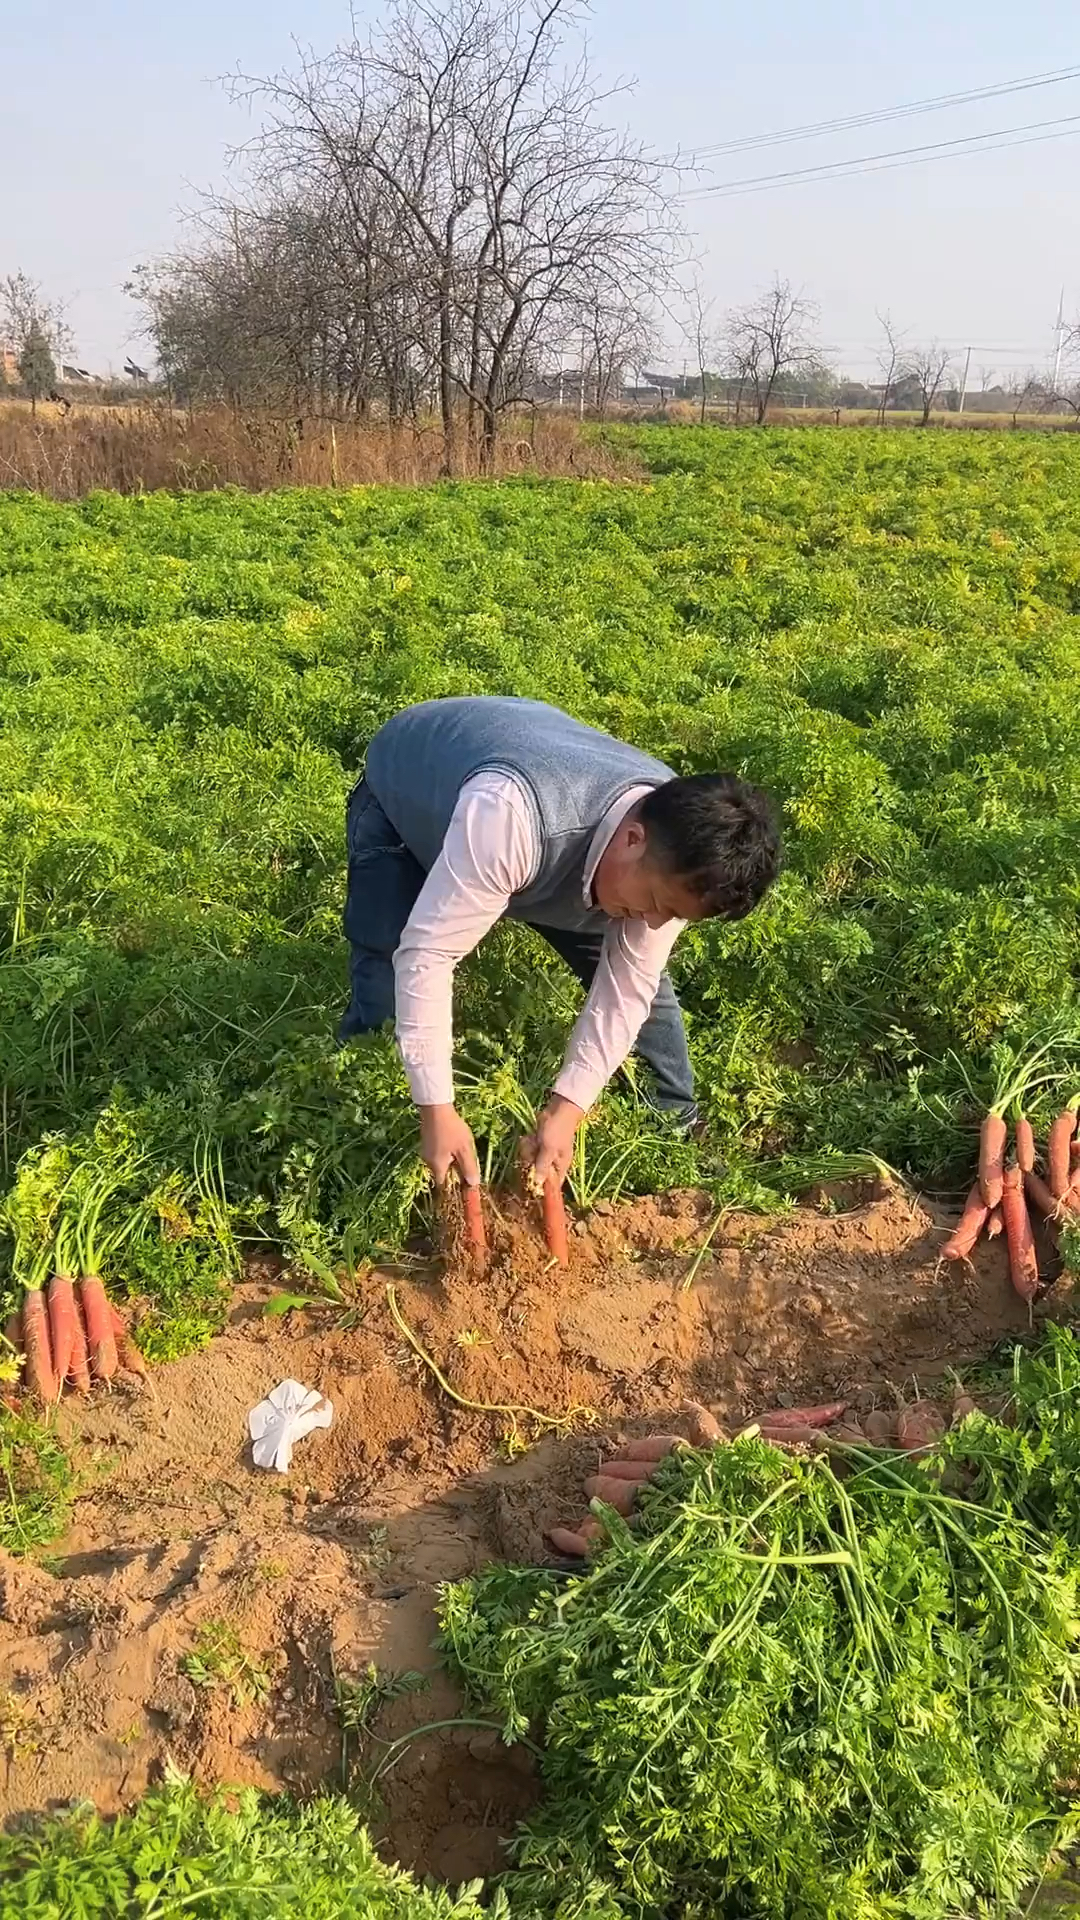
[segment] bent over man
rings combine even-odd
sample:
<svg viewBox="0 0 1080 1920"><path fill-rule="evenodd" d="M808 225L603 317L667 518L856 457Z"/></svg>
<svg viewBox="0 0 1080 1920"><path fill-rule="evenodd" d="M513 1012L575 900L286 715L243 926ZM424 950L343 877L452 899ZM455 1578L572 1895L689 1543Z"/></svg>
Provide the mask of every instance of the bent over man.
<svg viewBox="0 0 1080 1920"><path fill-rule="evenodd" d="M422 1156L440 1184L453 1165L469 1185L481 1177L472 1135L455 1107L452 1068L452 988L454 968L504 914L532 926L575 972L587 991L555 1087L523 1152L539 1180L568 1172L578 1124L632 1049L647 1063L655 1106L686 1127L697 1119L693 1081L681 1012L665 968L676 937L689 920L744 917L764 895L780 868L780 838L769 803L763 793L726 772L679 777L658 760L541 702L507 697L462 697L425 702L398 713L375 734L347 809L348 885L344 924L351 948L351 1002L340 1029L342 1040L377 1028L391 1017L419 1118Z"/></svg>

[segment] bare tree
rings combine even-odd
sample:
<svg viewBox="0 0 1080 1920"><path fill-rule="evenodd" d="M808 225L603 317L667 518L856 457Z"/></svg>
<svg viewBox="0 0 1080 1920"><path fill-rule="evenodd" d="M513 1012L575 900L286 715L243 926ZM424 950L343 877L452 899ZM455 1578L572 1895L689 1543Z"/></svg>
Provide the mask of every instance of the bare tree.
<svg viewBox="0 0 1080 1920"><path fill-rule="evenodd" d="M1053 406L1054 394L1052 377L1030 368L1026 373L1014 379L1010 388L1011 422L1013 429L1018 429L1021 414L1041 413Z"/></svg>
<svg viewBox="0 0 1080 1920"><path fill-rule="evenodd" d="M654 344L655 332L650 318L638 302L620 298L603 285L587 300L582 329L582 342L586 349L581 369L582 401L588 393L592 395L597 415L602 419L612 398L621 386L628 366L640 367L647 362Z"/></svg>
<svg viewBox="0 0 1080 1920"><path fill-rule="evenodd" d="M1076 320L1062 335L1059 344L1054 374L1047 378L1044 387L1044 406L1071 415L1074 425L1080 425L1080 320Z"/></svg>
<svg viewBox="0 0 1080 1920"><path fill-rule="evenodd" d="M6 334L17 357L21 356L29 340L42 341L54 360L58 361L71 354L73 337L66 318L64 302L49 300L38 283L21 271L7 276L0 284L0 329Z"/></svg>
<svg viewBox="0 0 1080 1920"><path fill-rule="evenodd" d="M317 251L332 264L328 284L352 317L333 319L354 360L363 345L387 390L436 387L447 471L455 469L459 408L485 462L493 458L500 416L526 394L541 365L574 330L588 332L595 314L645 310L672 273L678 230L660 162L604 120L608 98L592 79L587 56L566 47L568 30L585 12L584 0L393 0L386 24L365 41L352 40L325 59L305 58L296 73L235 82L235 91L262 103L265 129L247 150L257 215L272 203L317 210L324 227ZM325 327L325 304L313 289L307 337Z"/></svg>
<svg viewBox="0 0 1080 1920"><path fill-rule="evenodd" d="M696 276L686 297L687 317L683 327L684 337L695 358L700 384L700 425L705 426L707 416L708 394L708 362L715 352L711 323L714 301L704 299L700 278Z"/></svg>
<svg viewBox="0 0 1080 1920"><path fill-rule="evenodd" d="M935 340L926 346L915 349L905 356L902 373L916 387L921 407L920 426L927 427L936 400L951 369L950 354Z"/></svg>
<svg viewBox="0 0 1080 1920"><path fill-rule="evenodd" d="M876 315L884 336L883 346L877 357L877 366L882 375L882 384L878 410L878 425L883 425L887 408L894 399L903 364L903 334L895 325L889 313Z"/></svg>
<svg viewBox="0 0 1080 1920"><path fill-rule="evenodd" d="M747 305L728 314L726 332L727 363L731 374L739 383L740 394L747 387L752 394L757 425L764 424L772 395L795 375L820 371L821 359L812 334L818 319L817 305L795 292L789 281L777 277L772 286Z"/></svg>

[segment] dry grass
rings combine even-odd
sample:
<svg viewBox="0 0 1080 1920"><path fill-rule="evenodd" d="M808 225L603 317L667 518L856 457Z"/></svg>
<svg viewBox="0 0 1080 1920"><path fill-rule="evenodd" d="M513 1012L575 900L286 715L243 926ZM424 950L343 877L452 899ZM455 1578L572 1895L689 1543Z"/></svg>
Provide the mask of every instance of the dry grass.
<svg viewBox="0 0 1080 1920"><path fill-rule="evenodd" d="M205 491L230 486L252 491L285 486L351 486L373 484L421 484L443 477L443 444L436 424L419 429L233 414L223 408L190 414L163 406L77 407L65 416L56 407L41 405L34 417L25 402L0 402L0 489L30 489L58 499L76 499L98 488L128 493L161 489ZM616 479L640 475L630 456L583 438L574 419L541 414L507 421L495 466L498 475L530 473ZM476 453L460 459L460 471L465 477L478 473Z"/></svg>

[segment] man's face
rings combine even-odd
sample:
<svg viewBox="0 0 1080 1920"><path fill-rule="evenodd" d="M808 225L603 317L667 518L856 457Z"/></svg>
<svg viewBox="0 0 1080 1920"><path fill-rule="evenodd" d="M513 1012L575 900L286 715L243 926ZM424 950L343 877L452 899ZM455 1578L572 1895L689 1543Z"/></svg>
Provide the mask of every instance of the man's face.
<svg viewBox="0 0 1080 1920"><path fill-rule="evenodd" d="M593 881L593 895L598 906L612 918L643 918L651 928L660 928L672 919L693 920L706 918L702 900L680 879L668 873L649 856L644 826L631 817L622 823L600 859Z"/></svg>

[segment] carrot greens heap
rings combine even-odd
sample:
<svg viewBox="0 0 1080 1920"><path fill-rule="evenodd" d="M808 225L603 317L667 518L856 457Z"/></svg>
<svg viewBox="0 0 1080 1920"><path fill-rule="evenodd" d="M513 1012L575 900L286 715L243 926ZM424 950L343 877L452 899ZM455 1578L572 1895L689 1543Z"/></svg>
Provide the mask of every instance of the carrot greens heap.
<svg viewBox="0 0 1080 1920"><path fill-rule="evenodd" d="M972 1414L929 1461L851 1449L842 1462L785 1455L756 1438L670 1458L644 1498L638 1532L608 1512L609 1545L567 1586L540 1571L493 1568L444 1594L442 1626L449 1663L473 1699L502 1719L509 1741L542 1731L545 1797L519 1833L506 1883L514 1912L568 1920L673 1914L701 1920L935 1920L1005 1911L1080 1828L1061 1781L1075 1770L1079 1660L1076 1629L1080 1542L1075 1491L1080 1449L1080 1346L1060 1331L1039 1354L1016 1361L1014 1427Z"/></svg>

